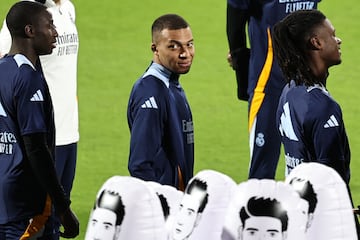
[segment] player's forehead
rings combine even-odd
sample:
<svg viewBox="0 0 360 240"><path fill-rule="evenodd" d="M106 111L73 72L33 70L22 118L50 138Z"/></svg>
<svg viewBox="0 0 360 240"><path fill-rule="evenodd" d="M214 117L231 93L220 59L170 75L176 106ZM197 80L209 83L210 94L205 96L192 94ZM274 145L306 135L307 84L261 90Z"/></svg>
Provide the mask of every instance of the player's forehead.
<svg viewBox="0 0 360 240"><path fill-rule="evenodd" d="M193 36L190 27L186 27L188 28L172 29L170 29L166 28L154 34L154 40L158 41L171 42L187 43L193 41Z"/></svg>
<svg viewBox="0 0 360 240"><path fill-rule="evenodd" d="M33 24L39 24L37 25L46 24L53 21L53 18L51 12L48 11L50 10L45 10L45 8L43 12L42 10L38 15L38 16L34 18L35 23Z"/></svg>
<svg viewBox="0 0 360 240"><path fill-rule="evenodd" d="M327 28L329 31L334 32L335 32L335 28L331 22L327 17L324 22L325 28Z"/></svg>
<svg viewBox="0 0 360 240"><path fill-rule="evenodd" d="M331 34L335 33L335 28L332 24L330 20L326 18L326 19L323 20L321 24L317 25L314 29L314 33L317 35L328 34L330 33Z"/></svg>

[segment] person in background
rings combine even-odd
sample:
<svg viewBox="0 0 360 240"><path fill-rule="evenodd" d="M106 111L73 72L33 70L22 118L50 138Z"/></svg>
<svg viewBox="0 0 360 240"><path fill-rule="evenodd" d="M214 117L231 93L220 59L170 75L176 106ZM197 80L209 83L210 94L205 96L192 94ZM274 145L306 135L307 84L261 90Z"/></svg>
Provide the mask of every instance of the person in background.
<svg viewBox="0 0 360 240"><path fill-rule="evenodd" d="M165 14L156 19L152 25L152 42L151 49L153 53L153 59L149 67L133 87L130 94L127 111L128 123L131 134L128 168L131 175L144 180L157 182L166 185L171 185L183 191L188 182L193 175L194 161L194 135L192 113L184 91L179 82L179 75L188 73L192 64L195 51L193 35L189 25L181 16L174 14Z"/></svg>
<svg viewBox="0 0 360 240"><path fill-rule="evenodd" d="M54 25L52 16L45 6L37 2L21 1L11 7L6 17L6 23L10 32L12 41L10 50L0 61L0 139L1 143L0 160L0 239L56 239L54 232L55 228L50 226L54 226L52 215L56 214L65 230L59 234L66 238L75 238L79 233L79 221L70 208L70 198L65 192L58 179L54 164L55 140L55 128L52 103L48 87L44 77L39 59L40 55L51 54L55 45L58 34ZM55 211L51 211L53 206Z"/></svg>
<svg viewBox="0 0 360 240"><path fill-rule="evenodd" d="M227 0L227 25L226 25L228 41L230 52L228 58L230 64L236 73L238 92L238 99L248 101L248 124L250 155L249 178L263 178L274 179L280 154L281 139L276 124L276 111L280 94L286 82L282 74L272 50L271 29L273 25L292 12L304 9L316 9L318 4L322 0L299 0L295 3L291 1L267 0ZM246 26L248 26L248 32L246 32ZM246 43L249 38L249 44Z"/></svg>
<svg viewBox="0 0 360 240"><path fill-rule="evenodd" d="M350 149L340 106L330 94L326 86L330 67L341 64L341 52L340 47L342 42L340 38L336 36L334 27L330 21L322 12L315 10L303 10L290 15L274 26L274 50L287 83L281 95L277 112L277 124L281 135L287 162L291 161L293 168L304 162L318 162L326 165L337 171L347 185L351 199L351 192L349 187L350 177ZM355 216L357 227L359 234L359 225L357 217Z"/></svg>

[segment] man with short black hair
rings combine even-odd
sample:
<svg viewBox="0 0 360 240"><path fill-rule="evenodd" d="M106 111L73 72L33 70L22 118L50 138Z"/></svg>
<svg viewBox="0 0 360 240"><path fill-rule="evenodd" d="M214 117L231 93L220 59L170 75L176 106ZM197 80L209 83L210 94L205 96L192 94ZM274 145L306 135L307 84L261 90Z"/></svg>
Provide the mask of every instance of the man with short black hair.
<svg viewBox="0 0 360 240"><path fill-rule="evenodd" d="M0 142L1 146L0 151L0 239L13 240L34 238L45 239L57 239L54 235L54 228L44 228L45 224L50 224L50 214L58 214L65 231L59 234L64 238L75 238L79 233L79 221L70 208L70 199L65 193L57 177L54 165L55 132L52 103L47 84L44 78L39 59L40 55L50 54L55 47L57 32L53 23L52 15L48 12L45 6L36 2L22 1L14 4L10 9L6 17L6 22L12 38L12 43L9 53L0 60ZM51 213L53 205L56 213Z"/></svg>
<svg viewBox="0 0 360 240"><path fill-rule="evenodd" d="M195 51L193 35L189 25L181 16L174 14L166 14L157 18L151 26L152 38L151 49L153 53L153 59L147 70L133 86L128 103L127 115L131 136L128 168L131 176L145 180L173 186L183 191L188 182L193 177L194 159L194 135L192 113L184 91L179 82L180 75L188 73L192 64Z"/></svg>

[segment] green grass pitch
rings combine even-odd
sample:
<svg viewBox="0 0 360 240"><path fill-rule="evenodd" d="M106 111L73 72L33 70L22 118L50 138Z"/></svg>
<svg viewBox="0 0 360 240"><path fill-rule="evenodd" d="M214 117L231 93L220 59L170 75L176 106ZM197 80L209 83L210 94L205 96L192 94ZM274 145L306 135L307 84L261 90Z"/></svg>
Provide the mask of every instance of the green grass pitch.
<svg viewBox="0 0 360 240"><path fill-rule="evenodd" d="M129 145L129 133L126 116L127 101L132 84L143 72L153 56L150 50L150 25L155 18L166 13L177 13L183 16L191 25L195 41L196 51L193 67L189 73L181 77L181 82L186 92L192 108L194 120L196 149L195 173L203 169L213 169L227 174L237 182L246 181L249 156L247 126L247 103L238 101L236 97L236 89L234 73L227 64L226 59L228 48L225 27L226 1L206 0L168 0L144 1L125 0L117 1L73 0L77 11L77 23L80 40L78 94L80 113L80 124L81 138L79 143L77 171L72 194L72 207L80 219L81 225L81 235L76 239L83 239L88 219L97 191L106 179L114 175L128 175L127 164ZM333 96L341 104L351 147L352 155L351 167L352 171L351 186L355 204L360 204L360 105L360 67L359 63L360 49L357 44L360 38L359 5L357 0L347 0L343 1L329 0L321 2L318 8L323 11L335 26L337 35L342 39L342 53L343 63L339 66L331 68L327 86ZM16 0L0 0L0 14L4 17L9 7ZM284 180L284 161L281 155L277 173L277 180Z"/></svg>

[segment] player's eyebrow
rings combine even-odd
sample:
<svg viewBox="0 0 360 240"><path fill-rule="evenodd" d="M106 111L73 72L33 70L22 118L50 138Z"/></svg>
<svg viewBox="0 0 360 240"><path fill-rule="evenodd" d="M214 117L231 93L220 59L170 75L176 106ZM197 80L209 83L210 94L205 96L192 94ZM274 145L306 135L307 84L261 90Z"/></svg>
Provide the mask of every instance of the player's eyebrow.
<svg viewBox="0 0 360 240"><path fill-rule="evenodd" d="M188 41L183 43L177 40L171 39L169 41L170 43L174 43L180 45L185 45L189 43L194 41L194 39L192 39Z"/></svg>
<svg viewBox="0 0 360 240"><path fill-rule="evenodd" d="M267 232L274 232L278 233L279 231L276 229L268 229Z"/></svg>

